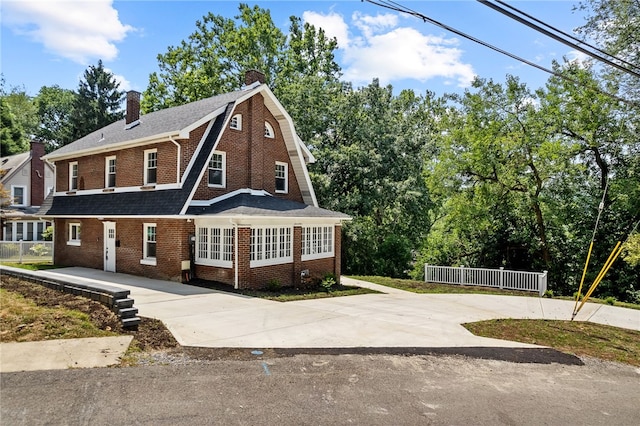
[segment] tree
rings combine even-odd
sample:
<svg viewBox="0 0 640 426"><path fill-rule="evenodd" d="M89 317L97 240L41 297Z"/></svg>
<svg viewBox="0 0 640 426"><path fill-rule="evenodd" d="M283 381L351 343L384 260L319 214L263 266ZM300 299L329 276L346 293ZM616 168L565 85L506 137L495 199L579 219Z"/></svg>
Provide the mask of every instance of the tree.
<svg viewBox="0 0 640 426"><path fill-rule="evenodd" d="M328 130L312 140L319 160L310 169L319 202L324 206L351 214L355 219L346 226L343 236L343 264L346 271L359 274L379 274L391 276L405 276L413 259L413 253L429 230L431 201L422 176L425 157L430 155L429 147L434 127L435 110L441 106L431 93L422 98L411 91L404 91L395 97L391 86L383 87L376 80L368 86L354 91L349 85L331 103Z"/></svg>
<svg viewBox="0 0 640 426"><path fill-rule="evenodd" d="M63 89L56 85L52 86L43 86L36 97L35 102L39 119L39 126L36 132L36 137L46 143L47 152L52 151L73 141L73 130L71 121L76 95L72 90Z"/></svg>
<svg viewBox="0 0 640 426"><path fill-rule="evenodd" d="M336 39L328 39L323 30L317 30L309 24L302 25L300 18L290 17L290 29L288 38L273 22L269 10L240 3L239 14L233 20L209 13L196 23L196 30L177 47L171 46L166 53L158 55L159 71L150 74L149 85L143 94L142 108L146 112L183 104L239 89L244 85L244 74L247 70L256 69L264 73L266 82L294 118L301 137L305 140L315 134L323 131L326 119L326 107L331 96L340 90L338 80L340 69L333 57L333 52L337 47Z"/></svg>
<svg viewBox="0 0 640 426"><path fill-rule="evenodd" d="M233 20L209 13L196 22L196 31L192 34L177 47L170 46L165 54L158 54L160 73L151 73L148 89L143 93L142 105L143 111L148 112L183 104L239 89L243 83L243 73L250 69L257 69L264 73L268 83L272 82L278 71L278 65L285 45L286 37L273 23L269 11L256 6L252 8L242 2L239 7L240 14Z"/></svg>
<svg viewBox="0 0 640 426"><path fill-rule="evenodd" d="M549 227L550 215L547 202L547 187L570 168L571 147L548 135L534 94L515 77L508 76L504 85L480 79L473 83L473 91L468 90L461 96L452 96L458 107L442 117L442 125L446 130L442 136L437 156L428 165L427 182L439 208L437 220L422 251L421 259L476 266L507 266L525 269L534 268L551 269L555 257Z"/></svg>
<svg viewBox="0 0 640 426"><path fill-rule="evenodd" d="M72 139L78 139L96 130L123 118L124 114L121 108L121 101L125 93L118 90L119 84L112 73L105 69L100 59L97 66L90 65L85 71L79 85L71 116L72 132Z"/></svg>
<svg viewBox="0 0 640 426"><path fill-rule="evenodd" d="M28 140L25 138L23 130L17 123L14 115L6 99L2 96L0 99L0 128L1 156L8 156L27 151L29 150Z"/></svg>
<svg viewBox="0 0 640 426"><path fill-rule="evenodd" d="M605 51L622 59L635 66L634 70L638 73L640 61L640 2L636 0L583 0L576 8L586 12L586 23L576 30L581 33L596 40ZM603 70L606 77L620 85L620 93L637 100L640 96L640 79L615 68L606 67ZM632 67L627 64L621 64L628 68Z"/></svg>

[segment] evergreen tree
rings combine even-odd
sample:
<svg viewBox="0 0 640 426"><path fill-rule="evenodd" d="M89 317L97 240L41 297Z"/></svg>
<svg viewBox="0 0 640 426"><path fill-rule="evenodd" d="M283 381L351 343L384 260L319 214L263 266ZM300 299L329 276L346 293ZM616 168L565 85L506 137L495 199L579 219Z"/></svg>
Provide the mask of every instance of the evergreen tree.
<svg viewBox="0 0 640 426"><path fill-rule="evenodd" d="M73 139L78 139L96 130L123 118L124 114L121 108L121 101L125 92L118 90L119 84L112 73L105 69L100 59L97 66L91 65L85 70L83 78L80 82L71 117Z"/></svg>

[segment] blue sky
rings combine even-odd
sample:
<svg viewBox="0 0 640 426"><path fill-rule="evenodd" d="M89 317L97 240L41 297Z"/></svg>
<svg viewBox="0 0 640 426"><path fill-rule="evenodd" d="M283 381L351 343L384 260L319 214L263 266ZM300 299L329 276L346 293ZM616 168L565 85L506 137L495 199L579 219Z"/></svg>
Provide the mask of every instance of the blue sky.
<svg viewBox="0 0 640 426"><path fill-rule="evenodd" d="M149 73L157 70L157 54L166 52L168 46L177 46L195 30L195 22L209 12L231 18L237 14L239 1L120 1L100 0L68 1L46 0L1 0L1 70L7 87L24 86L28 94L35 95L42 86L56 85L75 90L86 67L102 59L105 65L121 82L121 88L142 91L147 87ZM286 33L290 15L299 16L337 38L340 45L335 57L343 68L344 79L358 86L366 85L375 77L397 89L411 88L418 92L430 90L439 94L464 90L475 75L503 82L507 73L517 75L534 89L542 86L549 76L545 73L412 17L395 13L360 0L335 1L273 1L247 2L270 10L274 22ZM439 21L548 68L553 60L583 58L571 49L472 0L424 1L399 0L398 2ZM569 33L584 22L584 16L572 10L578 0L512 1L516 7Z"/></svg>

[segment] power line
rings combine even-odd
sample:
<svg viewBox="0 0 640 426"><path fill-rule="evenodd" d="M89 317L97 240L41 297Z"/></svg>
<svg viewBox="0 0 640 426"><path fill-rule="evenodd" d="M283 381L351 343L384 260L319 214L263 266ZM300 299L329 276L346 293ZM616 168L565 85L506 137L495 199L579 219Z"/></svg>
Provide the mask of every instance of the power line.
<svg viewBox="0 0 640 426"><path fill-rule="evenodd" d="M570 82L578 86L582 86L580 82L561 73L547 68L518 56L484 41L463 32L431 18L422 13L418 12L391 0L361 0L393 11L411 15L420 19L424 22L430 23L483 46L545 72ZM597 92L610 97L624 103L637 106L638 102L625 99L605 91L597 87L590 88Z"/></svg>
<svg viewBox="0 0 640 426"><path fill-rule="evenodd" d="M496 2L501 4L506 7L517 12L522 15L560 34L592 49L603 54L608 56L629 66L636 69L640 70L640 67L637 66L625 60L607 52L597 47L592 45L587 42L576 37L559 29L536 18L530 15L525 12L514 7L501 0L496 0Z"/></svg>
<svg viewBox="0 0 640 426"><path fill-rule="evenodd" d="M486 0L476 0L480 3L491 8L508 17L558 41L564 44L590 56L598 60L636 77L640 78L640 74L614 62L602 56L590 51L547 30L501 7ZM505 4L499 0L497 0L498 3ZM520 13L523 13L514 8L512 8ZM606 55L613 56L608 54L605 52Z"/></svg>

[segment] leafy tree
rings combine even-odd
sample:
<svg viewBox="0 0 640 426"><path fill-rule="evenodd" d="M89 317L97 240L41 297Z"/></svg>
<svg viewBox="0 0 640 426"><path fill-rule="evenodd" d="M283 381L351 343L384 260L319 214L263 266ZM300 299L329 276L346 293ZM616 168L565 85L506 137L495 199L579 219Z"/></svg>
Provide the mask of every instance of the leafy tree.
<svg viewBox="0 0 640 426"><path fill-rule="evenodd" d="M640 233L637 233L631 236L625 244L624 252L623 257L626 262L633 266L637 266L640 265Z"/></svg>
<svg viewBox="0 0 640 426"><path fill-rule="evenodd" d="M35 99L39 121L39 127L36 132L36 136L46 143L46 147L48 152L52 151L73 141L73 130L71 120L76 94L71 90L63 89L56 85L52 86L43 86L39 92Z"/></svg>
<svg viewBox="0 0 640 426"><path fill-rule="evenodd" d="M72 135L73 140L80 138L96 130L123 118L124 114L120 104L125 92L118 90L119 84L112 73L107 71L100 60L97 66L91 65L85 70L83 77L79 84L77 95L73 107L73 111L71 115Z"/></svg>
<svg viewBox="0 0 640 426"><path fill-rule="evenodd" d="M289 35L287 40L288 44L278 66L279 71L275 77L272 89L294 120L298 134L305 141L310 141L328 128L330 117L330 106L333 99L339 96L343 85L339 82L340 68L334 58L334 51L337 47L337 40L327 38L323 29L317 29L308 23L302 24L300 18L291 16L290 21Z"/></svg>
<svg viewBox="0 0 640 426"><path fill-rule="evenodd" d="M346 226L343 238L344 267L347 272L405 276L413 259L413 252L429 229L431 201L422 176L425 156L430 155L429 148L434 126L434 110L441 106L431 93L424 97L417 96L411 91L404 91L398 96L393 96L392 86L382 87L375 81L368 86L357 90L346 87L342 94L332 99L329 129L312 141L318 154L318 162L311 167L312 178L321 205L353 215L353 222Z"/></svg>
<svg viewBox="0 0 640 426"><path fill-rule="evenodd" d="M196 31L192 34L177 47L170 46L166 53L158 55L160 73L151 73L148 89L143 93L142 106L144 111L148 112L183 104L238 89L243 85L243 73L250 69L257 69L264 73L268 83L272 82L278 70L277 67L285 45L286 37L273 23L269 11L256 6L252 8L242 2L239 7L240 14L232 19L209 13L196 23Z"/></svg>
<svg viewBox="0 0 640 426"><path fill-rule="evenodd" d="M636 0L585 0L580 2L576 8L586 13L586 23L577 29L581 33L596 40L606 51L634 65L634 71L639 72L640 56L640 3ZM640 95L640 79L615 68L605 67L604 72L605 76L620 85L620 93L627 95L631 99L638 99ZM627 64L621 64L628 68L633 68Z"/></svg>
<svg viewBox="0 0 640 426"><path fill-rule="evenodd" d="M0 97L0 130L1 156L7 156L27 151L29 150L29 146L22 129L17 123L14 115L5 97Z"/></svg>

